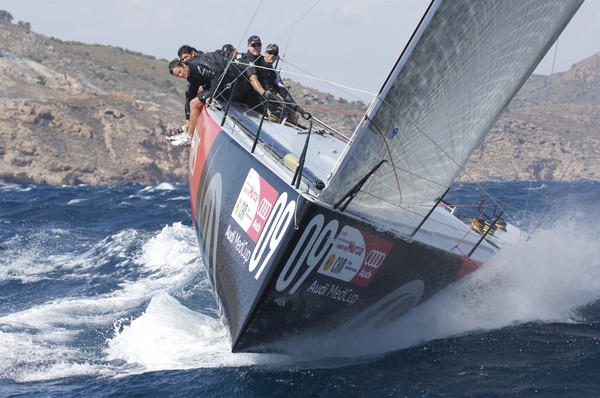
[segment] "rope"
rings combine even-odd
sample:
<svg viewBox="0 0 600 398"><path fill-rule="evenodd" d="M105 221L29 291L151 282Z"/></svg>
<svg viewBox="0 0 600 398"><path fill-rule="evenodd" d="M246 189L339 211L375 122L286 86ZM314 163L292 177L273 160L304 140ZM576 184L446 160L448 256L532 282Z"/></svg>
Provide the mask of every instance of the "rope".
<svg viewBox="0 0 600 398"><path fill-rule="evenodd" d="M376 129L383 141L386 147L390 161L397 185L400 200L397 206L401 206L403 200L401 188L399 178L396 171L396 168L392 154L387 141L383 133L374 122L374 121L365 114L365 119L369 121L372 126Z"/></svg>
<svg viewBox="0 0 600 398"><path fill-rule="evenodd" d="M574 152L559 178L547 198L546 204L544 207L536 225L534 225L531 231L532 233L538 230L542 224L543 220L547 217L551 209L555 204L554 198L559 184L563 182L577 154L579 153L585 139L590 133L600 112L600 106L596 111L596 112L583 136L579 140ZM543 109L542 118L548 113L548 109L553 80L558 49L558 38L554 46L554 52L552 60L552 64L548 86L546 92L544 105ZM532 190L530 189L528 192L525 209L527 209ZM533 181L533 175L530 184L530 188Z"/></svg>
<svg viewBox="0 0 600 398"><path fill-rule="evenodd" d="M280 62L297 69L304 73L300 73L285 71L291 75L306 78L315 81L327 84L340 89L345 93L355 98L360 99L348 91L371 95L374 98L379 98L382 103L387 105L390 109L400 117L405 119L412 127L428 140L461 171L465 175L506 214L508 218L512 218L505 208L503 204L499 203L473 176L447 152L404 114L399 109L395 109L391 104L377 95L371 92L354 88L336 83L329 80L318 78L308 72L297 66L280 58ZM401 206L403 201L401 185L394 161L391 155L391 149L385 137L385 135L373 121L365 115L365 119L368 120L383 140L389 157L399 194L400 201L396 206ZM293 28L311 11L321 2L317 0L286 30L280 35L279 40L289 32L288 45ZM308 106L308 108L318 109L356 115L360 115L363 113L350 111L335 110L330 108L314 106ZM245 35L254 21L264 1L261 1L245 32ZM576 154L574 154L562 175L559 182L563 180L564 176L574 160ZM556 45L553 59L552 70L554 69L557 52L557 45ZM288 103L284 101L271 101L286 105ZM579 143L576 153L580 150L583 139ZM545 108L547 109L549 96L547 96ZM256 68L263 68L262 66L256 65L252 65ZM556 187L555 187L551 197L555 195ZM413 173L407 172L410 175L417 176ZM599 114L595 114L594 121ZM530 193L527 200L527 205L529 202L529 197ZM589 135L589 129L585 135ZM551 83L548 88L550 91ZM252 66L248 64L247 68Z"/></svg>
<svg viewBox="0 0 600 398"><path fill-rule="evenodd" d="M306 105L302 108L314 109L326 111L336 113L351 115L357 116L361 116L361 117L365 116L365 112L351 111L340 109L325 107L313 105Z"/></svg>
<svg viewBox="0 0 600 398"><path fill-rule="evenodd" d="M554 53L553 55L549 81L547 90L546 91L545 100L543 109L542 118L547 114L548 106L553 79L555 67L557 53L558 47L558 42L559 38L558 37L554 45ZM538 225L533 227L532 232L534 232L541 225L541 221L547 214L550 208L551 199L555 193L555 189L547 199L546 204L543 211L539 221ZM531 189L529 189L528 191L525 209L527 210L531 196ZM533 183L533 167L532 172L530 184L530 188Z"/></svg>
<svg viewBox="0 0 600 398"><path fill-rule="evenodd" d="M377 96L381 101L382 103L387 105L393 111L399 116L403 118L413 127L421 134L426 138L442 153L451 161L456 165L461 172L465 175L487 196L502 210L506 213L508 218L512 219L507 213L505 208L495 199L491 193L484 188L463 166L454 160L452 156L451 156L430 137L411 120L398 110L394 108L391 104L381 97ZM423 178L413 173L406 171L411 175ZM428 180L430 182L436 183L437 182ZM386 144L387 147L387 141Z"/></svg>
<svg viewBox="0 0 600 398"><path fill-rule="evenodd" d="M347 86L328 80L319 78L312 74L293 64L282 59L281 62L291 66L303 72L301 73L286 71L286 74L289 74L301 77L307 78L307 79L327 84L331 86L339 89L346 94L353 97L354 99L362 101L362 99L345 90L366 94L373 98L377 97L377 94L369 91L358 89L353 87Z"/></svg>
<svg viewBox="0 0 600 398"><path fill-rule="evenodd" d="M313 8L314 8L317 6L320 1L321 0L317 0L314 4L303 13L287 30L282 33L278 39L278 41L288 32L292 30L296 24L297 25Z"/></svg>
<svg viewBox="0 0 600 398"><path fill-rule="evenodd" d="M464 255L464 253L460 250L459 246L466 238L470 233L472 230L472 228L469 228L463 236L457 242L453 249L456 249ZM487 211L488 207L487 206L483 206L478 217L480 219L484 216Z"/></svg>
<svg viewBox="0 0 600 398"><path fill-rule="evenodd" d="M241 38L237 48L240 48L244 41L244 37L247 37L248 33L249 30L255 19L258 14L259 11L262 6L264 0L261 0L258 6L257 7L255 12L248 24L246 29L242 35L242 38Z"/></svg>
<svg viewBox="0 0 600 398"><path fill-rule="evenodd" d="M562 182L566 174L583 144L584 139L588 136L596 122L600 113L600 106L596 108L596 112L593 117L589 126L585 133L580 139L576 148L569 162L565 168L558 181L554 186L552 191L549 196L550 200L555 196L558 184ZM554 206L555 202L549 200L546 205L539 219L539 221L532 230L532 232L537 230L541 225L543 220L548 214L551 208Z"/></svg>

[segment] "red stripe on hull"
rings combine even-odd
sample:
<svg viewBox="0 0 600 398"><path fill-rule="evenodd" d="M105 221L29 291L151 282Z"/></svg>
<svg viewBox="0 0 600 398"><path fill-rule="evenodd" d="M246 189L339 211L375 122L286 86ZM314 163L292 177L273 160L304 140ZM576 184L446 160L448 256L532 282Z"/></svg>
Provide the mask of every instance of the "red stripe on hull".
<svg viewBox="0 0 600 398"><path fill-rule="evenodd" d="M192 214L193 219L195 219L197 194L200 183L200 179L209 151L217 136L222 130L221 126L216 123L209 114L205 106L199 116L192 143L189 161L189 168L190 172L189 176L190 194Z"/></svg>
<svg viewBox="0 0 600 398"><path fill-rule="evenodd" d="M465 256L462 261L460 269L456 279L459 279L470 273L471 273L478 269L482 264L482 262L473 260Z"/></svg>

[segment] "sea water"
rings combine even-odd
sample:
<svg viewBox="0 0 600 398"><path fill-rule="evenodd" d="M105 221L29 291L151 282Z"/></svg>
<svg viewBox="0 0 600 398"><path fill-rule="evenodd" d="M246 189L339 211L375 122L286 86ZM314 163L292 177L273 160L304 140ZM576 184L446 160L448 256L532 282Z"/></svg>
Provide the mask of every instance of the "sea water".
<svg viewBox="0 0 600 398"><path fill-rule="evenodd" d="M199 254L192 226L187 185L163 183L155 186L129 185L108 187L16 185L0 185L0 397L126 397L367 396L437 397L442 396L600 396L600 246L598 242L600 183L588 182L553 184L520 183L458 184L446 200L476 203L486 192L495 196L512 221L533 232L527 241L507 248L480 269L450 286L396 323L368 334L333 341L305 340L297 343L304 355L264 354L232 354Z"/></svg>

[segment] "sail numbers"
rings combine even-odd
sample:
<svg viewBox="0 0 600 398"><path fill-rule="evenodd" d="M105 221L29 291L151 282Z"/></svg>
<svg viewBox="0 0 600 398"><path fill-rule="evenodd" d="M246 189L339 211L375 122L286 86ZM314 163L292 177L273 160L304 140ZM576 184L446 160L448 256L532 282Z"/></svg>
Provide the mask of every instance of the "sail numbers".
<svg viewBox="0 0 600 398"><path fill-rule="evenodd" d="M249 267L251 274L257 270L254 278L258 280L269 261L281 242L293 218L296 204L293 200L287 203L288 194L284 191L276 201L269 217L264 226L263 231L250 258Z"/></svg>
<svg viewBox="0 0 600 398"><path fill-rule="evenodd" d="M277 291L283 291L289 288L289 293L293 295L315 268L319 274L339 280L364 287L368 286L375 277L390 251L393 245L391 242L348 225L340 225L339 221L335 219L325 223L325 218L322 214L318 214L308 223L285 264L277 280L276 287Z"/></svg>

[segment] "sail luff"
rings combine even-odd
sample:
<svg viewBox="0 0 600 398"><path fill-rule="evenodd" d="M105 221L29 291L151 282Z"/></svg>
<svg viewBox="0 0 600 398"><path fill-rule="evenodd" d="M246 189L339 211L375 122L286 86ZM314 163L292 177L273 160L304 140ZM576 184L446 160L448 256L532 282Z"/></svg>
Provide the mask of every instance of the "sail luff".
<svg viewBox="0 0 600 398"><path fill-rule="evenodd" d="M434 13L433 11L439 6L441 0L432 0L412 35L407 45L400 55L381 88L378 95L371 103L366 111L366 115L361 121L350 141L350 145L346 147L345 152L341 155L333 169L332 175L335 175L337 171L344 162L344 159L350 158L355 150L360 150L359 145L352 145L356 139L356 137L361 135L363 131L368 130L371 118L377 111L381 105L385 96L392 86L387 83L395 80L402 69L402 67L419 40L427 25L430 21ZM373 158L372 162L373 166L381 160Z"/></svg>
<svg viewBox="0 0 600 398"><path fill-rule="evenodd" d="M462 170L470 155L479 145L510 101L531 73L584 0L435 0L385 84L378 101L370 107L366 123L358 130L353 144L320 196L322 200L333 204L343 193L345 187L352 186L371 166L384 159L388 161L367 182L351 204L360 208L415 205L434 200L449 186Z"/></svg>

